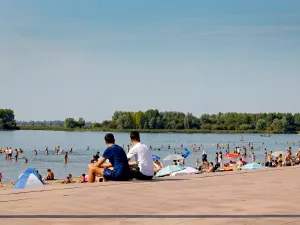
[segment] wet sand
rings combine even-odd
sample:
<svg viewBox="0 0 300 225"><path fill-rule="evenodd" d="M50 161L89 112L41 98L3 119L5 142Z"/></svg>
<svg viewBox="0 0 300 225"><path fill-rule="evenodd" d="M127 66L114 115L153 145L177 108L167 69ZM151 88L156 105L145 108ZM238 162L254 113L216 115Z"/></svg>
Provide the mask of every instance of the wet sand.
<svg viewBox="0 0 300 225"><path fill-rule="evenodd" d="M49 225L56 224L65 224L80 225L85 223L89 225L96 224L194 224L220 225L227 224L233 225L248 224L266 225L283 224L295 225L300 223L300 195L298 189L300 185L299 172L300 174L300 166L286 168L267 169L256 171L239 171L200 175L163 178L145 182L136 181L128 182L115 182L88 184L48 185L44 189L30 190L0 190L0 224L8 225L13 224Z"/></svg>

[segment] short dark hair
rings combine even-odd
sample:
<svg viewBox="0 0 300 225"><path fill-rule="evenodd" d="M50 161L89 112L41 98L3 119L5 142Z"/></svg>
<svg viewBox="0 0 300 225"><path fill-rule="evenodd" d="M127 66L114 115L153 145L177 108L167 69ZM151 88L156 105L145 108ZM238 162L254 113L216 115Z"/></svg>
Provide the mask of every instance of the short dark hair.
<svg viewBox="0 0 300 225"><path fill-rule="evenodd" d="M108 133L104 136L106 137L104 138L106 143L109 144L114 144L115 142L114 135L112 133Z"/></svg>
<svg viewBox="0 0 300 225"><path fill-rule="evenodd" d="M132 133L131 131L130 137L132 141L140 141L140 137L139 132L135 131L133 131Z"/></svg>

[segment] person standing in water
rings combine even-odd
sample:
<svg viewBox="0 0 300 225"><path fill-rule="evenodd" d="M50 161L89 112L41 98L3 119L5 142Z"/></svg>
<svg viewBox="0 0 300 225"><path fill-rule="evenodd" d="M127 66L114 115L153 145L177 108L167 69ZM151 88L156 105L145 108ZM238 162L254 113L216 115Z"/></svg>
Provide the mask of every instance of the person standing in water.
<svg viewBox="0 0 300 225"><path fill-rule="evenodd" d="M47 146L45 152L47 156L49 153L48 148Z"/></svg>
<svg viewBox="0 0 300 225"><path fill-rule="evenodd" d="M253 151L252 154L252 162L254 163L256 161L256 157Z"/></svg>
<svg viewBox="0 0 300 225"><path fill-rule="evenodd" d="M266 162L268 157L268 153L266 147L264 150L264 160L266 164Z"/></svg>
<svg viewBox="0 0 300 225"><path fill-rule="evenodd" d="M15 160L18 161L18 154L19 154L17 149L15 149Z"/></svg>
<svg viewBox="0 0 300 225"><path fill-rule="evenodd" d="M11 160L12 160L12 148L10 146L8 153L8 159Z"/></svg>
<svg viewBox="0 0 300 225"><path fill-rule="evenodd" d="M68 159L68 152L65 152L65 158L64 156L65 160L65 163L67 163Z"/></svg>
<svg viewBox="0 0 300 225"><path fill-rule="evenodd" d="M221 169L223 166L223 160L222 151L220 151L218 157L218 164L219 162Z"/></svg>

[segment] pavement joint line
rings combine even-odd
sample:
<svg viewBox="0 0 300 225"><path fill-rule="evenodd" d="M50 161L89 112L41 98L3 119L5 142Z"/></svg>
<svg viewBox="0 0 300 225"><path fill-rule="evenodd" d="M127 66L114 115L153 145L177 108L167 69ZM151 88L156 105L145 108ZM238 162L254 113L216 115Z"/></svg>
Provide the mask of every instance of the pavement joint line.
<svg viewBox="0 0 300 225"><path fill-rule="evenodd" d="M254 219L277 218L300 218L300 214L263 214L259 215L259 214L253 215L255 214L249 215L231 215L227 214L219 215L208 214L208 215L201 214L197 215L193 214L194 215L176 215L168 214L170 215L155 214L157 215L152 214L138 215L130 214L126 214L120 215L122 214L98 215L52 215L0 215L0 219L93 219L94 218L109 219L107 218L114 219L161 219L165 218L170 219Z"/></svg>

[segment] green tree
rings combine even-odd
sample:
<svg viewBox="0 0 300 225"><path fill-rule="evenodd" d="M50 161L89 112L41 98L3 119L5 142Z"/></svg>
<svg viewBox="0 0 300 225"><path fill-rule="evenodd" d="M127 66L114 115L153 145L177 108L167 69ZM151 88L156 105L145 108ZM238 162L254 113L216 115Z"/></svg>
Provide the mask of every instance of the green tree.
<svg viewBox="0 0 300 225"><path fill-rule="evenodd" d="M17 124L15 120L14 111L10 109L0 109L0 129L9 129L7 130L14 129L18 129Z"/></svg>
<svg viewBox="0 0 300 225"><path fill-rule="evenodd" d="M285 117L283 117L281 121L282 123L282 129L283 133L288 133L289 131L289 122L287 118Z"/></svg>
<svg viewBox="0 0 300 225"><path fill-rule="evenodd" d="M256 130L261 131L265 131L266 129L266 121L263 119L259 119L257 122L256 126Z"/></svg>
<svg viewBox="0 0 300 225"><path fill-rule="evenodd" d="M193 113L187 113L184 120L184 125L185 129L192 129L194 121L193 122L194 118L192 114Z"/></svg>
<svg viewBox="0 0 300 225"><path fill-rule="evenodd" d="M271 127L273 131L277 133L281 133L283 128L282 124L282 120L280 120L276 118L276 119L273 120Z"/></svg>
<svg viewBox="0 0 300 225"><path fill-rule="evenodd" d="M72 129L76 127L77 127L77 123L74 118L66 118L65 121L65 127L67 128L71 128Z"/></svg>
<svg viewBox="0 0 300 225"><path fill-rule="evenodd" d="M295 130L299 131L300 129L300 113L295 113L294 116L294 120Z"/></svg>
<svg viewBox="0 0 300 225"><path fill-rule="evenodd" d="M83 118L79 118L78 123L77 121L77 126L81 128L85 126L86 124L85 120Z"/></svg>

